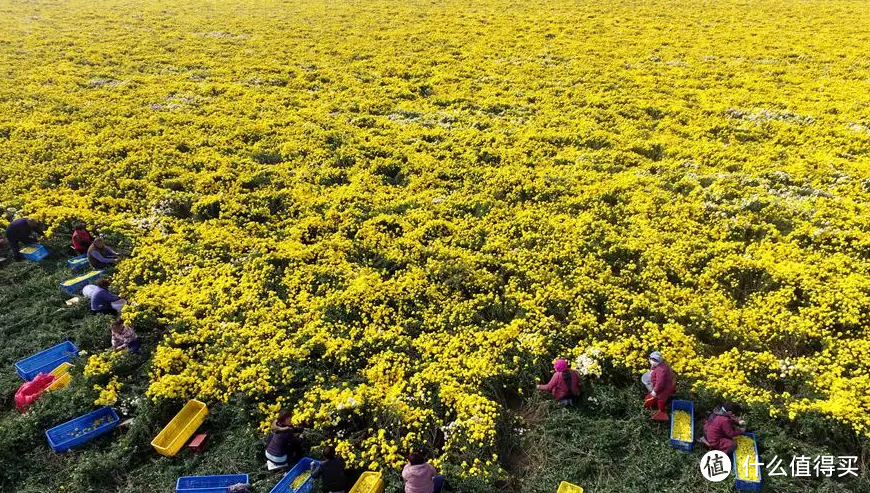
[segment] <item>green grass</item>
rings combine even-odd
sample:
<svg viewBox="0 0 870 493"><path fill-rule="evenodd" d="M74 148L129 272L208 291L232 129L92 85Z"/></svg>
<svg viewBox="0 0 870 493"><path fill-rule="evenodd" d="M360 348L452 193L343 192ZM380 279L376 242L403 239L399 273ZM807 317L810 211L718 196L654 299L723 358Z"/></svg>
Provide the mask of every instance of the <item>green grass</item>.
<svg viewBox="0 0 870 493"><path fill-rule="evenodd" d="M519 491L531 493L555 492L560 482L566 480L582 486L590 493L661 492L678 491L699 492L729 492L734 490L733 475L720 483L707 482L700 474L699 465L705 449L697 443L691 453L678 452L669 443L669 424L652 421L640 405L643 390L640 386L603 384L593 386L591 394L598 404L589 403L579 409L563 409L541 399L527 404L521 411L531 427L520 443L517 475L521 478ZM866 471L868 445L844 430L835 431L830 423L817 418L811 418L792 424L767 418L764 409L751 409L745 415L750 428L759 438L759 454L765 463L777 455L790 475L789 464L793 455L859 455L862 476L846 480L818 479L800 479L763 476L764 492L870 492L870 477ZM713 407L713 401L703 396L694 396L697 439L706 412Z"/></svg>
<svg viewBox="0 0 870 493"><path fill-rule="evenodd" d="M175 480L180 475L216 472L257 471L260 466L257 434L244 404L221 406L213 411L203 429L213 435L209 453L194 456L186 452L177 460L164 459L152 452L150 440L181 406L180 402L164 402L157 406L142 397L136 404L135 399L143 394L147 384L147 355L160 337L158 328L139 329L145 351L145 356L126 355L120 369L127 375L118 408L123 406L135 420L129 430L115 432L88 445L64 454L54 454L48 447L44 432L48 428L94 409L93 402L97 394L81 374L86 357L78 358L73 384L65 390L43 395L24 417L15 410L14 394L21 382L13 367L14 362L39 350L69 339L91 354L110 347L109 325L111 317L91 314L85 303L69 307L64 303L69 297L59 289L59 282L73 276L65 267L66 258L54 254L42 262L6 262L0 265L0 299L4 308L0 316L0 381L4 411L0 418L0 483L3 491L42 492L49 490L73 492L116 491L172 491ZM53 244L52 251L63 251L63 244Z"/></svg>
<svg viewBox="0 0 870 493"><path fill-rule="evenodd" d="M65 258L55 253L43 262L0 263L0 386L3 402L0 423L0 489L10 492L172 492L177 476L248 472L257 492L268 492L280 477L265 471L262 462L263 448L253 404L240 395L224 405L214 405L201 430L211 434L206 453L194 455L185 450L175 458L162 458L151 449L150 441L184 403L178 400L155 404L141 397L146 389L149 352L161 337L162 327L136 327L143 340L143 356L126 355L119 368L125 382L117 408L135 419L132 425L65 454L54 454L47 445L44 430L93 409L97 393L81 374L85 358L79 359L70 388L44 395L24 417L15 410L13 396L21 382L14 371L13 362L68 338L90 354L110 347L109 317L92 315L84 304L67 307L58 283L72 276L65 266ZM669 444L667 426L652 422L640 405L642 388L628 376L613 373L607 382L597 382L588 389L596 403L589 402L577 409L560 409L541 395L509 404L502 436L502 459L509 474L498 486L449 478L454 491L552 493L564 479L581 485L590 493L705 492L733 492L733 478L716 485L702 479L698 467L702 452L698 447L691 454L678 453ZM870 492L867 440L858 440L851 432L814 416L797 422L770 419L761 408L748 412L749 426L761 436L761 456L766 462L776 453L787 467L792 455L858 455L862 476L845 481L765 477L765 492ZM694 396L697 419L712 406L711 396ZM398 472L387 473L388 493L402 491ZM49 244L53 252L63 251L65 244Z"/></svg>

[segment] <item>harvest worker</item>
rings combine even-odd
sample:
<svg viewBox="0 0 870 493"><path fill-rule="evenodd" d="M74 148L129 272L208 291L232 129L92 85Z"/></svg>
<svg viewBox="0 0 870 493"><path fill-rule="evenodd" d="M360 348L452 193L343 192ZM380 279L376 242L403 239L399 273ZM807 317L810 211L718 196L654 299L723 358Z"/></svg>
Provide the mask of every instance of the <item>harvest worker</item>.
<svg viewBox="0 0 870 493"><path fill-rule="evenodd" d="M111 334L112 348L115 352L127 349L132 353L140 353L140 339L133 329L129 326L124 324L120 318L118 319L114 320L111 326Z"/></svg>
<svg viewBox="0 0 870 493"><path fill-rule="evenodd" d="M40 233L36 221L29 218L20 218L10 222L6 230L6 235L12 254L13 259L17 260L21 260L20 248L21 244L29 245L37 242Z"/></svg>
<svg viewBox="0 0 870 493"><path fill-rule="evenodd" d="M79 254L84 254L88 253L89 248L93 242L93 238L89 232L88 232L84 223L76 223L71 237L71 247Z"/></svg>
<svg viewBox="0 0 870 493"><path fill-rule="evenodd" d="M649 408L653 408L657 407L659 411L652 415L652 419L659 421L668 421L669 417L666 411L666 405L671 396L675 393L676 385L675 375L669 365L665 362L661 353L656 350L650 354L649 359L651 367L649 378L649 382L652 388L645 398L644 407Z"/></svg>
<svg viewBox="0 0 870 493"><path fill-rule="evenodd" d="M303 430L301 427L293 427L291 421L292 415L291 411L285 409L280 412L276 420L272 422L271 432L266 439L267 447L265 455L267 468L271 471L285 468L291 463L295 463L303 457L302 442L300 435Z"/></svg>
<svg viewBox="0 0 870 493"><path fill-rule="evenodd" d="M408 463L403 467L402 476L404 483L404 493L440 493L443 483L443 477L438 475L434 466L427 462L425 456L420 452L411 452L408 457Z"/></svg>
<svg viewBox="0 0 870 493"><path fill-rule="evenodd" d="M106 246L104 241L101 237L97 237L90 246L87 251L88 256L88 260L91 266L96 269L104 269L111 265L117 264L118 256L113 250Z"/></svg>
<svg viewBox="0 0 870 493"><path fill-rule="evenodd" d="M716 406L708 417L704 424L704 436L699 440L707 447L724 452L729 455L736 449L736 441L733 439L745 432L745 422L737 418L734 414L739 414L741 409L738 404L731 402L727 402Z"/></svg>
<svg viewBox="0 0 870 493"><path fill-rule="evenodd" d="M108 314L118 317L120 307L127 302L123 298L108 291L110 283L107 279L100 279L96 284L94 289L87 286L83 290L83 294L90 297L91 301L91 312L96 313Z"/></svg>
<svg viewBox="0 0 870 493"><path fill-rule="evenodd" d="M345 475L345 465L343 459L337 456L335 449L331 446L326 446L323 452L324 460L318 465L312 461L311 468L312 469L311 476L316 479L322 477L322 489L324 493L346 493L348 480Z"/></svg>
<svg viewBox="0 0 870 493"><path fill-rule="evenodd" d="M573 399L579 397L580 393L579 387L580 377L579 373L571 369L568 363L565 359L560 358L555 361L553 365L555 372L547 384L538 385L537 389L550 392L558 403L562 405L568 405L572 403Z"/></svg>

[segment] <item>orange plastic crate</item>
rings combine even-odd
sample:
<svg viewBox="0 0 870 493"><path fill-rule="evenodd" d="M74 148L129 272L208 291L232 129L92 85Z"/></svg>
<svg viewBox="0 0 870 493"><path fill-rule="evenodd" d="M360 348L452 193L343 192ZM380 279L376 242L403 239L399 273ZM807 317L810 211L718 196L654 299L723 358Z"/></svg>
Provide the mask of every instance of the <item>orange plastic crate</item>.
<svg viewBox="0 0 870 493"><path fill-rule="evenodd" d="M202 423L208 413L208 408L203 402L196 400L190 400L181 410L163 429L154 439L151 444L159 454L169 457L176 455L184 446L187 441L195 432Z"/></svg>

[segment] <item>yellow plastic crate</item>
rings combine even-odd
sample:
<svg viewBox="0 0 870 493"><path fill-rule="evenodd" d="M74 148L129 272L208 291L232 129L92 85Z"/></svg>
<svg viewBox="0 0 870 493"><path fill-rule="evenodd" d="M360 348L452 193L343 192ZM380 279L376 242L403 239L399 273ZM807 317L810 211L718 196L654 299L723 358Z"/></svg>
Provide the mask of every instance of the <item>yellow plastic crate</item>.
<svg viewBox="0 0 870 493"><path fill-rule="evenodd" d="M167 457L171 457L177 454L202 423L208 413L208 408L203 402L196 400L190 400L181 410L163 429L154 439L151 444L158 453Z"/></svg>
<svg viewBox="0 0 870 493"><path fill-rule="evenodd" d="M73 365L68 362L64 362L49 373L56 377L56 380L45 389L48 391L59 390L67 387L71 381L71 375L69 374L69 370Z"/></svg>
<svg viewBox="0 0 870 493"><path fill-rule="evenodd" d="M563 481L558 488L557 493L583 493L583 488L579 486Z"/></svg>
<svg viewBox="0 0 870 493"><path fill-rule="evenodd" d="M362 474L350 491L350 493L383 493L385 489L385 484L381 472L377 472L367 471Z"/></svg>

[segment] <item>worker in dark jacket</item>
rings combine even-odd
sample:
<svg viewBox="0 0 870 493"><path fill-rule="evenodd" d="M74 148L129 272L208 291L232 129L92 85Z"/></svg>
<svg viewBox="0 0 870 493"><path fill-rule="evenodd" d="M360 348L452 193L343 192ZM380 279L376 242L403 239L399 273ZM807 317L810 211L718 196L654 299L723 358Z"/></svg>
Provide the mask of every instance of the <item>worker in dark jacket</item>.
<svg viewBox="0 0 870 493"><path fill-rule="evenodd" d="M346 493L348 482L345 473L345 465L343 459L337 456L334 448L330 446L325 446L323 453L324 459L320 464L312 463L312 471L311 476L316 479L321 477L322 481L322 489L324 493Z"/></svg>
<svg viewBox="0 0 870 493"><path fill-rule="evenodd" d="M11 222L6 229L6 237L12 252L13 259L17 260L21 260L20 248L22 244L29 245L37 242L40 234L36 221L29 218L20 218Z"/></svg>
<svg viewBox="0 0 870 493"><path fill-rule="evenodd" d="M303 430L301 427L294 427L291 422L292 414L289 410L282 410L279 414L278 418L272 423L272 430L270 434L267 438L266 459L267 468L271 471L273 470L286 468L289 464L294 463L303 457L302 440L300 435Z"/></svg>
<svg viewBox="0 0 870 493"><path fill-rule="evenodd" d="M734 439L745 432L745 422L738 419L735 415L740 413L740 405L731 402L727 402L723 404L717 405L708 417L704 424L704 437L701 438L701 442L706 446L712 449L719 450L729 455L736 449L736 442Z"/></svg>
<svg viewBox="0 0 870 493"><path fill-rule="evenodd" d="M579 373L571 369L568 363L565 359L559 358L553 364L555 372L547 384L543 384L536 386L540 390L547 391L551 393L556 401L562 405L567 405L572 403L573 399L579 397L580 392L579 387L580 377Z"/></svg>
<svg viewBox="0 0 870 493"><path fill-rule="evenodd" d="M653 414L652 419L659 421L669 421L669 416L666 411L668 399L675 393L676 387L676 381L674 373L670 367L664 360L660 352L656 351L651 353L649 359L651 367L650 377L652 390L645 398L644 405L647 408L658 408L657 412Z"/></svg>

